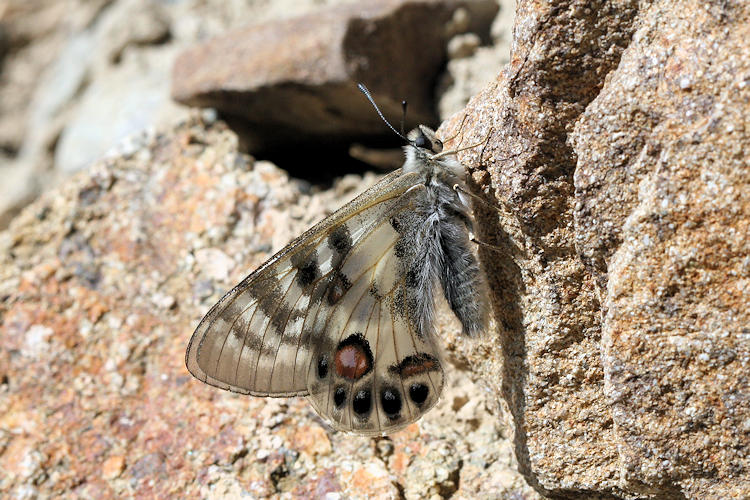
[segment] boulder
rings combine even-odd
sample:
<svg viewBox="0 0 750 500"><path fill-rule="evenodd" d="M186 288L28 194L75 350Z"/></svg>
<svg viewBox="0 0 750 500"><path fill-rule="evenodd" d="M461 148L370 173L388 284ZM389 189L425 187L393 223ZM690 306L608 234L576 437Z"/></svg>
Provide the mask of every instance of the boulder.
<svg viewBox="0 0 750 500"><path fill-rule="evenodd" d="M483 375L513 416L516 455L528 480L543 494L582 498L599 495L629 498L747 498L750 494L750 336L750 237L749 99L750 51L750 9L743 3L651 1L519 3L510 66L440 131L448 137L462 129L463 145L489 138L485 144L459 155L470 170L475 190L487 203L477 203L479 237L500 249L482 248L483 261L491 278L498 331L483 344L467 344L467 362Z"/></svg>
<svg viewBox="0 0 750 500"><path fill-rule="evenodd" d="M187 50L178 57L173 70L172 96L179 102L193 106L216 108L240 129L249 151L288 149L289 144L340 142L369 135L383 135L388 130L356 87L361 81L371 90L384 114L397 123L402 114L401 101L408 100L407 126L436 121L433 92L439 72L446 59L446 44L453 30L451 22L456 12L469 13L466 23L458 28L487 34L498 7L493 1L375 0L370 2L345 4L301 16L252 26L231 32Z"/></svg>

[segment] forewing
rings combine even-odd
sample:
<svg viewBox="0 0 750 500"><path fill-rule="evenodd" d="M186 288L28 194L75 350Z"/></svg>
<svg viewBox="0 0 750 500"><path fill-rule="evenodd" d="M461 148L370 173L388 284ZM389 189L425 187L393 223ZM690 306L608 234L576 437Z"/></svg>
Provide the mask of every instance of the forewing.
<svg viewBox="0 0 750 500"><path fill-rule="evenodd" d="M318 342L314 342L307 377L310 400L317 412L336 429L368 435L378 435L395 431L417 420L438 401L444 382L444 374L438 349L432 336L419 334L416 326L417 320L409 315L414 310L415 292L407 286L404 270L408 265L403 262L403 252L399 251L400 235L392 223L401 211L412 211L415 200L424 194L424 186L419 185L409 190L390 211L357 242L341 262L338 280L347 284L345 294L325 297L331 307L321 307L305 321L311 324L310 331L326 332Z"/></svg>
<svg viewBox="0 0 750 500"><path fill-rule="evenodd" d="M397 170L385 177L377 184L296 239L246 278L213 306L199 324L190 341L186 354L186 367L195 377L211 385L236 392L262 396L290 396L307 394L306 377L308 370L311 345L318 341L324 332L310 329L311 321L326 304L321 300L334 289L345 293L342 283L334 279L341 262L355 244L369 233L376 221L382 220L407 190L416 184L416 175Z"/></svg>

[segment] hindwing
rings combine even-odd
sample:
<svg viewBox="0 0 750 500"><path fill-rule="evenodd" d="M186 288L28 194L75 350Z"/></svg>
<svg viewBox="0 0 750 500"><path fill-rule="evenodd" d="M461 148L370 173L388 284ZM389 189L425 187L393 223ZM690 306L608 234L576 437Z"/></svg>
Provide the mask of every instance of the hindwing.
<svg viewBox="0 0 750 500"><path fill-rule="evenodd" d="M311 349L326 336L326 332L311 328L319 311L332 309L335 298L347 294L350 284L339 272L343 259L351 254L348 261L352 266L355 253L361 261L367 256L350 251L362 241L378 241L370 237L394 206L399 204L409 189L415 187L417 176L396 170L345 206L297 238L242 281L209 310L193 333L186 354L186 364L192 375L209 384L235 392L263 396L285 396L304 395L308 394L307 379Z"/></svg>

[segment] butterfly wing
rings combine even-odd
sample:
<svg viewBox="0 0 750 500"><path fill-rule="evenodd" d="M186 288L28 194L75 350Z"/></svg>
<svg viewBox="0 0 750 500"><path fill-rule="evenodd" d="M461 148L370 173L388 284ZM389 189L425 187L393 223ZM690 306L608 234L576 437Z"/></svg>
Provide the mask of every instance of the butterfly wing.
<svg viewBox="0 0 750 500"><path fill-rule="evenodd" d="M308 394L307 379L311 347L326 335L325 331L311 329L313 317L317 318L319 310L326 309L324 299L332 294L346 294L346 285L335 271L353 246L371 232L375 221L382 221L408 190L417 184L419 176L397 170L385 177L377 184L293 241L225 295L204 317L191 338L186 354L186 365L191 374L206 383L231 391L260 396L291 396Z"/></svg>
<svg viewBox="0 0 750 500"><path fill-rule="evenodd" d="M418 419L438 401L445 381L438 348L432 335L420 331L418 318L413 317L417 290L407 284L407 271L411 266L404 254L412 253L402 247L411 236L403 238L399 231L419 231L418 224L403 225L393 221L414 219L414 206L425 194L425 185L418 185L408 191L352 246L326 288L321 284L323 303L332 307L320 307L307 317L305 330L325 332L313 346L307 377L307 384L312 405L333 427L366 435L384 434L401 428Z"/></svg>

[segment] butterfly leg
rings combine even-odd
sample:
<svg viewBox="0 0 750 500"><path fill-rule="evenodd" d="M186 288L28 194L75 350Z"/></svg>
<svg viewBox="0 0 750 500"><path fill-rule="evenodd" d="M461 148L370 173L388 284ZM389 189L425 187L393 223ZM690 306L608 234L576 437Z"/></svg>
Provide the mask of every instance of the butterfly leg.
<svg viewBox="0 0 750 500"><path fill-rule="evenodd" d="M460 135L461 135L464 124L468 115L464 114L464 116L462 120L458 130L457 133L450 137L443 140L444 143L448 143L453 141L454 140ZM459 142L458 147L460 147L462 140L463 142L463 136Z"/></svg>
<svg viewBox="0 0 750 500"><path fill-rule="evenodd" d="M507 251L498 246L487 243L476 239L474 234L470 232L469 237L469 241L479 246L490 249L495 251L507 253Z"/></svg>
<svg viewBox="0 0 750 500"><path fill-rule="evenodd" d="M494 129L491 128L486 137L477 143L462 147L454 149L449 150L445 150L431 156L431 160L436 160L440 158L448 155L452 155L462 151L474 148L482 145L486 145Z"/></svg>
<svg viewBox="0 0 750 500"><path fill-rule="evenodd" d="M453 190L457 193L459 197L466 196L471 198L481 203L487 207L499 213L500 213L499 208L494 206L479 196L467 191L458 184L453 184ZM469 230L469 240L474 244L496 251L506 253L508 250L492 244L477 240L472 230ZM503 204L507 211L512 213L506 202L502 201Z"/></svg>
<svg viewBox="0 0 750 500"><path fill-rule="evenodd" d="M458 184L453 184L453 190L456 191L459 196L460 197L464 195L470 197L495 211L499 211L499 209L485 200L481 197L474 194L468 191ZM504 200L500 200L504 206L507 211L512 212L508 204Z"/></svg>

